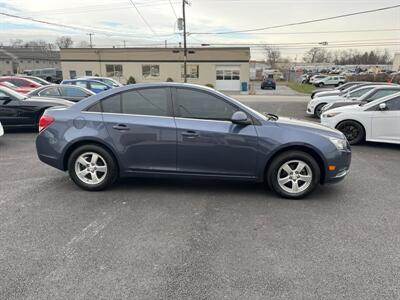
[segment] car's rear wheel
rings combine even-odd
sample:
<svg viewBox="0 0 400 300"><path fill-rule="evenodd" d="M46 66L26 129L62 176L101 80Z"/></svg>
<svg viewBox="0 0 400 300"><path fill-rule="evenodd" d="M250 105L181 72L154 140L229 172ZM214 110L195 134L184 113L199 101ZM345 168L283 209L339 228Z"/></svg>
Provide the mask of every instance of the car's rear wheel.
<svg viewBox="0 0 400 300"><path fill-rule="evenodd" d="M327 103L323 103L318 105L317 105L315 109L315 112L314 113L316 117L320 118L322 113L322 109L326 104Z"/></svg>
<svg viewBox="0 0 400 300"><path fill-rule="evenodd" d="M299 199L303 198L312 192L316 188L320 181L320 169L318 164L312 156L302 151L289 151L281 154L274 159L270 165L266 175L269 187L276 193L284 198L293 199Z"/></svg>
<svg viewBox="0 0 400 300"><path fill-rule="evenodd" d="M70 177L78 186L86 190L96 191L105 189L113 183L118 178L118 170L117 165L112 155L108 151L101 147L96 145L84 145L74 150L71 154L68 161L68 169Z"/></svg>
<svg viewBox="0 0 400 300"><path fill-rule="evenodd" d="M319 87L323 87L324 85L324 83L319 83L318 85Z"/></svg>
<svg viewBox="0 0 400 300"><path fill-rule="evenodd" d="M350 145L355 145L361 143L365 140L365 131L362 125L357 122L353 121L344 121L340 123L339 123L336 128L337 129L343 133L346 137Z"/></svg>

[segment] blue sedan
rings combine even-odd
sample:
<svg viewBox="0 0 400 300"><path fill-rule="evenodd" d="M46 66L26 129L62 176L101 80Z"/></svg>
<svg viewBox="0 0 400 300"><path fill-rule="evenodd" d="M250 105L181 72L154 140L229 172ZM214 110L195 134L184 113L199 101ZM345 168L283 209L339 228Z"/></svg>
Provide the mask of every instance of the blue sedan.
<svg viewBox="0 0 400 300"><path fill-rule="evenodd" d="M68 80L64 80L60 83L62 84L66 84L75 85L80 87L85 88L97 94L113 88L114 87L103 82L95 80L81 79L70 79Z"/></svg>
<svg viewBox="0 0 400 300"><path fill-rule="evenodd" d="M156 84L141 84L116 88L88 98L66 109L57 108L46 110L40 121L40 132L36 141L38 155L41 161L63 171L68 171L71 178L81 188L92 191L106 188L119 177L136 176L169 176L247 180L266 182L272 190L283 197L294 199L302 198L310 193L321 183L334 183L342 180L348 174L351 158L350 147L342 132L319 125L276 116L272 114L261 114L233 99L210 88L187 84L162 83Z"/></svg>

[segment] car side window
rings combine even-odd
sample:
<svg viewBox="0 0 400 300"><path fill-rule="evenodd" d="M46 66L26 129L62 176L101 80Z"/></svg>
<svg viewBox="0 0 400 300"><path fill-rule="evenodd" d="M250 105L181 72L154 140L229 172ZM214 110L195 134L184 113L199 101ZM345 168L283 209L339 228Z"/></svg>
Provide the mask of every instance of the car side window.
<svg viewBox="0 0 400 300"><path fill-rule="evenodd" d="M102 112L102 109L101 104L102 103L98 102L97 103L93 105L89 108L88 107L87 111L92 112Z"/></svg>
<svg viewBox="0 0 400 300"><path fill-rule="evenodd" d="M121 94L117 94L117 95L112 96L105 99L101 101L102 111L105 113L116 113L121 114L122 112L122 107Z"/></svg>
<svg viewBox="0 0 400 300"><path fill-rule="evenodd" d="M386 101L386 105L388 110L393 111L400 111L400 97L399 97Z"/></svg>
<svg viewBox="0 0 400 300"><path fill-rule="evenodd" d="M2 91L0 91L0 105L2 105L5 103L3 102L9 101L10 96Z"/></svg>
<svg viewBox="0 0 400 300"><path fill-rule="evenodd" d="M205 119L216 120L230 120L234 112L238 111L238 109L225 101L217 97L205 92L201 92L188 89L177 89L177 94L176 105L178 112L179 116L183 118Z"/></svg>
<svg viewBox="0 0 400 300"><path fill-rule="evenodd" d="M350 97L359 97L363 95L367 92L371 90L372 88L372 87L370 88L366 88L355 91L350 93Z"/></svg>
<svg viewBox="0 0 400 300"><path fill-rule="evenodd" d="M400 90L388 89L384 90L379 90L377 91L367 99L370 101L372 101L389 95L400 92Z"/></svg>
<svg viewBox="0 0 400 300"><path fill-rule="evenodd" d="M50 88L48 88L43 90L38 93L38 95L43 96L60 96L60 94L58 88L54 87Z"/></svg>
<svg viewBox="0 0 400 300"><path fill-rule="evenodd" d="M87 95L84 91L76 87L62 87L62 94L63 96L72 97L86 97Z"/></svg>
<svg viewBox="0 0 400 300"><path fill-rule="evenodd" d="M90 88L103 90L107 90L108 88L107 86L100 83L92 82L89 83L90 87Z"/></svg>
<svg viewBox="0 0 400 300"><path fill-rule="evenodd" d="M153 88L149 89L142 89L121 93L122 100L122 112L125 114L152 115L157 116L169 116L168 101L168 94L169 90L164 88Z"/></svg>
<svg viewBox="0 0 400 300"><path fill-rule="evenodd" d="M86 88L87 86L87 82L85 81L75 81L77 82L72 82L72 84L73 84L80 87Z"/></svg>

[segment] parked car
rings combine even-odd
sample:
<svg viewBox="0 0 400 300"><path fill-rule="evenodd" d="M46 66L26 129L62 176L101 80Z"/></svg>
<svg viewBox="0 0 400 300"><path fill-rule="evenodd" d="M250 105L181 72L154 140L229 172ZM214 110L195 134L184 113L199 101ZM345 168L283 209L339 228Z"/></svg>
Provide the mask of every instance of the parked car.
<svg viewBox="0 0 400 300"><path fill-rule="evenodd" d="M90 96L95 95L95 93L85 88L77 86L70 85L66 85L60 84L62 85L56 85L44 86L34 90L26 95L29 97L44 97L59 98L68 100L73 102L77 102Z"/></svg>
<svg viewBox="0 0 400 300"><path fill-rule="evenodd" d="M318 75L314 75L310 77L309 82L310 84L314 84L315 81L318 81L324 79L328 77L327 75L317 74Z"/></svg>
<svg viewBox="0 0 400 300"><path fill-rule="evenodd" d="M59 84L63 79L62 71L56 68L46 68L42 69L26 70L23 73L26 75L32 76L39 77L46 80L46 81Z"/></svg>
<svg viewBox="0 0 400 300"><path fill-rule="evenodd" d="M349 143L353 145L366 141L390 143L400 144L400 92L386 97L369 102L365 102L358 105L341 107L330 110L322 114L321 119L321 123L326 126L337 129L344 133Z"/></svg>
<svg viewBox="0 0 400 300"><path fill-rule="evenodd" d="M86 77L81 77L77 79L94 80L99 81L104 83L113 87L120 87L124 85L112 78L107 77L89 76L84 76Z"/></svg>
<svg viewBox="0 0 400 300"><path fill-rule="evenodd" d="M29 79L16 76L1 76L0 78L0 82L9 82L13 84L13 85L17 87L19 93L21 93L25 94L37 88L42 86L42 85Z"/></svg>
<svg viewBox="0 0 400 300"><path fill-rule="evenodd" d="M366 93L358 99L352 99L343 101L333 102L325 105L322 109L322 113L335 108L345 106L353 105L357 104L366 103L400 92L400 86L396 85L390 86L381 85L383 86L378 86Z"/></svg>
<svg viewBox="0 0 400 300"><path fill-rule="evenodd" d="M4 135L4 130L0 121L0 137Z"/></svg>
<svg viewBox="0 0 400 300"><path fill-rule="evenodd" d="M0 121L4 128L15 127L37 128L41 116L46 109L52 107L68 107L74 103L66 100L50 98L29 98L6 87L0 87Z"/></svg>
<svg viewBox="0 0 400 300"><path fill-rule="evenodd" d="M329 103L350 100L357 100L366 93L378 86L375 85L368 85L364 86L354 89L354 90L342 95L319 97L313 99L308 102L306 113L309 115L314 116L319 118L322 112L322 108Z"/></svg>
<svg viewBox="0 0 400 300"><path fill-rule="evenodd" d="M17 74L16 76L23 78L26 78L31 80L39 84L44 85L49 85L53 83L47 81L46 80L39 77L26 75L22 74Z"/></svg>
<svg viewBox="0 0 400 300"><path fill-rule="evenodd" d="M318 79L316 79L311 83L318 87L329 86L339 86L345 83L346 82L346 78L342 76L329 76L324 78Z"/></svg>
<svg viewBox="0 0 400 300"><path fill-rule="evenodd" d="M100 81L83 79L71 79L69 80L63 80L60 84L65 84L74 85L88 89L97 94L113 88L113 87Z"/></svg>
<svg viewBox="0 0 400 300"><path fill-rule="evenodd" d="M247 180L267 182L271 189L283 197L295 199L301 198L312 192L319 183L333 183L342 180L348 173L351 157L351 150L343 134L320 125L276 116L272 114L263 115L235 100L210 88L189 84L160 83L131 85L113 89L89 98L67 109L47 109L40 121L41 129L36 141L38 156L45 163L64 171L68 170L73 181L82 188L88 190L101 190L113 183L120 176L174 176Z"/></svg>
<svg viewBox="0 0 400 300"><path fill-rule="evenodd" d="M331 88L326 88L318 89L314 90L311 94L311 99L315 98L313 97L318 97L322 96L331 95L341 94L343 91L349 88L367 82L348 82L337 87Z"/></svg>
<svg viewBox="0 0 400 300"><path fill-rule="evenodd" d="M269 75L265 77L264 77L262 82L261 84L261 88L262 90L271 88L271 89L275 90L276 88L276 83L273 77L273 75Z"/></svg>

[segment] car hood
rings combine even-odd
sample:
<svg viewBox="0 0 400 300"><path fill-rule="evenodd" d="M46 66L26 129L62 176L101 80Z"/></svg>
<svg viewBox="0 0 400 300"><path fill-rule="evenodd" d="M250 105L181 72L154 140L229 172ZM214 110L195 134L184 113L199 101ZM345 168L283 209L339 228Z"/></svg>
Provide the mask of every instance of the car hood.
<svg viewBox="0 0 400 300"><path fill-rule="evenodd" d="M317 101L321 103L324 102L329 103L339 101L344 101L348 98L346 98L340 95L334 95L336 96L331 96L319 97L315 99Z"/></svg>
<svg viewBox="0 0 400 300"><path fill-rule="evenodd" d="M302 130L311 131L315 133L320 133L321 135L325 135L335 137L342 138L343 135L338 130L327 127L323 125L317 123L304 121L292 118L282 117L278 117L280 118L276 121L275 121L278 126L288 126L294 128L292 129L297 129Z"/></svg>
<svg viewBox="0 0 400 300"><path fill-rule="evenodd" d="M349 112L362 111L363 109L363 107L357 104L353 104L355 105L350 105L334 108L329 110L329 113L339 112L342 113Z"/></svg>
<svg viewBox="0 0 400 300"><path fill-rule="evenodd" d="M58 105L65 106L71 106L75 103L67 100L57 98L37 97L33 96L26 99L23 101L27 101L31 102L36 103L48 104L52 106Z"/></svg>
<svg viewBox="0 0 400 300"><path fill-rule="evenodd" d="M330 91L319 92L315 94L315 97L318 98L327 96L340 95L341 93L341 91L337 90L328 90Z"/></svg>

